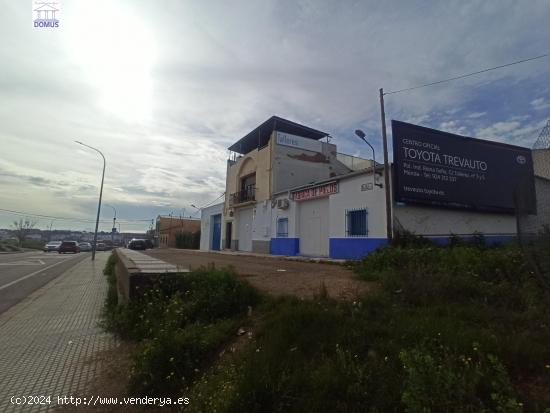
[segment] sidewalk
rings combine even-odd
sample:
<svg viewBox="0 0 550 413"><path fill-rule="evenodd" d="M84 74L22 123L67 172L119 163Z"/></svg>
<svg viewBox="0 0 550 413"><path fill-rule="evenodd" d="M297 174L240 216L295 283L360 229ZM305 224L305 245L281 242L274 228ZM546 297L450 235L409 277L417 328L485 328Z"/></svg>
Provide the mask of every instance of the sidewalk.
<svg viewBox="0 0 550 413"><path fill-rule="evenodd" d="M93 361L92 356L101 351L115 348L117 343L113 336L104 332L97 326L107 289L107 283L102 272L109 254L103 253L97 255L95 263L87 258L0 315L0 412L26 412L49 411L57 408L57 396L91 397L86 392L97 371L101 368L101 361ZM51 404L13 405L10 401L11 396L51 396Z"/></svg>

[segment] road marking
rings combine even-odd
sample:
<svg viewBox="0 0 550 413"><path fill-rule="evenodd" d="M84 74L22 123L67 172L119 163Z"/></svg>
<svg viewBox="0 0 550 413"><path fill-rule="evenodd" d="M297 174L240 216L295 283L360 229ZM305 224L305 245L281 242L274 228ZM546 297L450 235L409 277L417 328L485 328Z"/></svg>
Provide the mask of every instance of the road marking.
<svg viewBox="0 0 550 413"><path fill-rule="evenodd" d="M26 260L22 261L16 261L4 263L0 263L0 266L5 266L16 265L14 266L23 265L43 265L46 263L40 259L36 259L33 261Z"/></svg>
<svg viewBox="0 0 550 413"><path fill-rule="evenodd" d="M24 280L49 269L65 262L66 261L60 261L56 263L27 275L24 276L7 284L0 286L0 291L13 285L19 283L19 282Z"/></svg>

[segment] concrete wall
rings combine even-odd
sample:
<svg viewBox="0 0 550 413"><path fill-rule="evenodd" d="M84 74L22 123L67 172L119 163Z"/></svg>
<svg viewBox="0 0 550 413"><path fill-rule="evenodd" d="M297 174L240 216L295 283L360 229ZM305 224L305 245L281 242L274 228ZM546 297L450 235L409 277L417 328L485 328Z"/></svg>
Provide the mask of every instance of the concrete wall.
<svg viewBox="0 0 550 413"><path fill-rule="evenodd" d="M535 183L537 206L537 215L532 215L522 216L520 220L520 233L527 233L535 234L542 230L546 226L550 226L550 180L539 177L535 177Z"/></svg>
<svg viewBox="0 0 550 413"><path fill-rule="evenodd" d="M543 178L550 179L550 149L537 149L532 151L533 162L534 172L535 175Z"/></svg>
<svg viewBox="0 0 550 413"><path fill-rule="evenodd" d="M419 206L409 204L405 205L396 205L394 208L394 218L399 226L416 234L430 237L437 236L447 236L451 234L460 235L470 235L476 232L482 233L486 235L515 235L516 231L516 220L513 214L492 213L453 209L437 208L426 206Z"/></svg>
<svg viewBox="0 0 550 413"><path fill-rule="evenodd" d="M211 246L213 233L212 221L214 215L221 214L222 216L222 234L224 230L223 212L224 208L224 203L220 203L201 210L201 230L200 249L206 251L210 250Z"/></svg>
<svg viewBox="0 0 550 413"><path fill-rule="evenodd" d="M324 180L336 175L341 175L352 171L341 162L337 160L336 145L323 142L318 142L319 151L308 150L279 144L275 143L272 138L273 144L273 192L275 193L318 181Z"/></svg>

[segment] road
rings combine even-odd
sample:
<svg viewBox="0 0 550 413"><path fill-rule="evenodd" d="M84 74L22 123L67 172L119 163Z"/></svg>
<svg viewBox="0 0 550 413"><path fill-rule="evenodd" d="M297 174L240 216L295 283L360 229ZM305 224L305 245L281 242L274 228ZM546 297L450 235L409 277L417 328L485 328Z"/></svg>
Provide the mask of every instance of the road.
<svg viewBox="0 0 550 413"><path fill-rule="evenodd" d="M57 277L65 271L86 257L90 257L90 253L71 254L45 253L41 251L19 253L0 254L0 314L12 306L26 297L34 291Z"/></svg>

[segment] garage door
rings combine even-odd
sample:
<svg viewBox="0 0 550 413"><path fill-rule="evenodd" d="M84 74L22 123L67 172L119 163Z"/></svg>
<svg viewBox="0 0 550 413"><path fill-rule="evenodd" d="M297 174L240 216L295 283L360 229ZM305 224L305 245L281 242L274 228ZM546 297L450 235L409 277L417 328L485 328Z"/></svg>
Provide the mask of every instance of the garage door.
<svg viewBox="0 0 550 413"><path fill-rule="evenodd" d="M238 210L236 214L237 227L237 231L236 238L238 241L238 250L243 251L252 251L252 216L253 218L252 208Z"/></svg>
<svg viewBox="0 0 550 413"><path fill-rule="evenodd" d="M299 229L300 237L299 246L301 255L314 256L328 256L328 248L329 218L328 214L329 210L329 198L307 201L303 201L299 203Z"/></svg>

